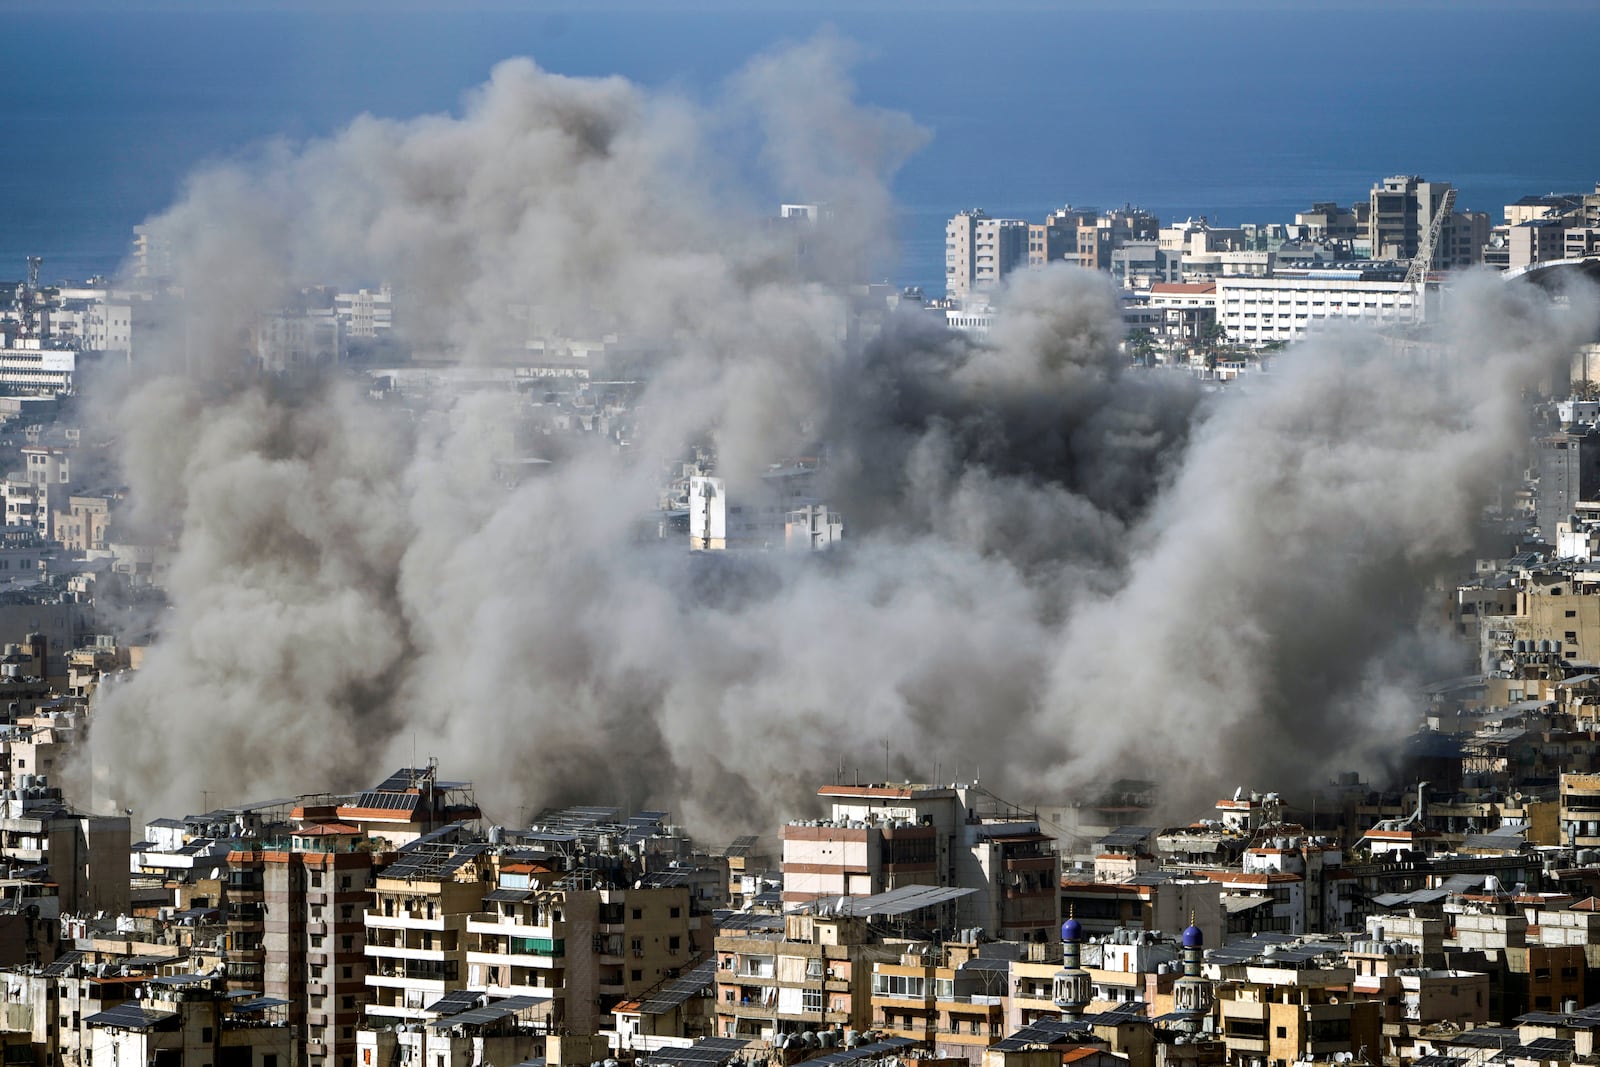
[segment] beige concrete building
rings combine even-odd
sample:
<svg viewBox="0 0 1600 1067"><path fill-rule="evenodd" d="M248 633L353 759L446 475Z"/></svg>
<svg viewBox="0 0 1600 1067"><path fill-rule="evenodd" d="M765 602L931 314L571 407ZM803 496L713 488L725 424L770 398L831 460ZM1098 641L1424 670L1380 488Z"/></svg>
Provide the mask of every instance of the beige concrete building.
<svg viewBox="0 0 1600 1067"><path fill-rule="evenodd" d="M817 794L832 805L829 819L792 822L783 829L784 903L798 904L840 896L867 897L910 886L961 888L972 892L950 899L934 918L940 926L980 927L994 937L1010 940L1049 940L1059 921L1058 860L1051 839L1041 832L1036 814L1007 806L978 787L965 785L874 784L823 786Z"/></svg>
<svg viewBox="0 0 1600 1067"><path fill-rule="evenodd" d="M429 1018L428 1008L449 993L462 989L466 977L467 921L484 907L486 863L482 855L446 846L427 862L394 863L395 873L379 871L373 880L371 906L364 911L367 1002L366 1027L391 1025Z"/></svg>
<svg viewBox="0 0 1600 1067"><path fill-rule="evenodd" d="M740 1037L770 1041L784 1035L835 1028L868 1029L872 1016L873 964L899 961L902 949L877 943L863 919L793 914L786 916L782 936L719 936L714 940L717 963L717 1035L723 1037Z"/></svg>
<svg viewBox="0 0 1600 1067"><path fill-rule="evenodd" d="M960 212L948 221L946 229L946 297L954 299L964 299L975 294L995 289L1011 271L1028 265L1030 258L1030 225L1022 220L992 218L980 209Z"/></svg>
<svg viewBox="0 0 1600 1067"><path fill-rule="evenodd" d="M129 909L129 876L130 820L125 816L103 816L75 810L66 804L60 790L49 785L47 778L30 775L20 778L0 803L0 858L21 864L42 864L48 866L50 880L58 886L62 914L91 915L97 912L122 915Z"/></svg>
<svg viewBox="0 0 1600 1067"><path fill-rule="evenodd" d="M285 1019L272 1008L254 1006L261 1002L227 998L220 980L194 975L148 979L141 999L125 1002L83 1020L93 1037L88 1054L96 1064L157 1064L173 1067L290 1067L299 1062L294 1033Z"/></svg>
<svg viewBox="0 0 1600 1067"><path fill-rule="evenodd" d="M309 1067L354 1067L356 1030L367 998L364 913L369 904L373 854L366 836L352 826L314 821L332 815L332 809L296 808L297 827L285 840L258 851L230 853L228 880L228 936L241 968L229 976L239 980L254 967L261 967L261 986L267 995L286 1001L286 1017L302 1036L305 1060Z"/></svg>

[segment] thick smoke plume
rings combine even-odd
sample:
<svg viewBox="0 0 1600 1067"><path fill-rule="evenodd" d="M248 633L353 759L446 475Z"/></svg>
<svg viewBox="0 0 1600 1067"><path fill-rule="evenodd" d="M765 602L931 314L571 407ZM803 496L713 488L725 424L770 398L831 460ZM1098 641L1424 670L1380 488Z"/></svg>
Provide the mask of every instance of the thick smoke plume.
<svg viewBox="0 0 1600 1067"><path fill-rule="evenodd" d="M1594 330L1593 306L1479 278L1458 287L1445 331L1422 359L1355 331L1294 347L1253 388L1220 398L1125 369L1117 298L1101 276L1062 267L1024 275L1006 291L996 333L979 344L912 314L863 332L847 282L887 256L890 175L924 135L908 118L856 105L834 41L821 40L757 60L712 104L646 93L623 81L562 79L521 60L503 64L456 116L357 121L334 138L203 172L155 226L173 242L186 312L167 335L141 347L138 384L105 399L120 432L137 530L172 543L171 604L144 670L97 701L92 768L101 796L152 810L361 785L418 755L437 755L449 776L473 779L490 817L513 822L531 805L577 801L663 804L719 830L805 812L809 792L836 773L911 776L974 774L1020 800L1051 801L1130 772L1160 774L1176 798L1237 780L1272 789L1365 753L1415 724L1405 686L1428 661L1417 629L1422 585L1470 546L1474 522L1522 428L1519 384ZM473 393L413 421L394 416L345 379L270 381L246 369L248 327L306 283L392 281L418 354L482 364L512 357L530 335L619 336L651 345L653 361L628 449L582 437L552 441L550 470L510 488L496 477L514 401ZM706 440L736 488L769 462L824 445L830 503L848 516L848 549L816 556L715 557L639 536L669 466ZM828 202L833 216L799 256L790 232L760 225L769 192Z"/></svg>

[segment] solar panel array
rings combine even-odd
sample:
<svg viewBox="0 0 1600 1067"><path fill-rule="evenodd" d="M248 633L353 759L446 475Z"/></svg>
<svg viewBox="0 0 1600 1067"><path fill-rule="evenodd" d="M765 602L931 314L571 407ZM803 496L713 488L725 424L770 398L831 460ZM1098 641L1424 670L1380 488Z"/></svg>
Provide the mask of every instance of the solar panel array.
<svg viewBox="0 0 1600 1067"><path fill-rule="evenodd" d="M716 910L713 915L715 927L721 931L748 931L754 934L773 933L782 933L785 924L783 915L766 912L736 912L725 910Z"/></svg>
<svg viewBox="0 0 1600 1067"><path fill-rule="evenodd" d="M1070 1023L1057 1019L1042 1019L1024 1027L991 1046L996 1051L1017 1051L1031 1045L1039 1044L1048 1045L1063 1042L1072 1032L1084 1032L1087 1028L1087 1023Z"/></svg>
<svg viewBox="0 0 1600 1067"><path fill-rule="evenodd" d="M515 996L494 1001L482 1007L474 1008L459 1014L435 1020L433 1026L437 1031L456 1027L485 1025L508 1017L534 1006L551 1002L529 997Z"/></svg>
<svg viewBox="0 0 1600 1067"><path fill-rule="evenodd" d="M726 858L734 858L746 856L752 850L759 840L758 835L743 835L736 838L733 843L726 847L722 854Z"/></svg>
<svg viewBox="0 0 1600 1067"><path fill-rule="evenodd" d="M463 989L448 992L441 998L426 1007L425 1012L438 1016L453 1015L477 1007L480 999L485 996L483 992Z"/></svg>
<svg viewBox="0 0 1600 1067"><path fill-rule="evenodd" d="M183 987L210 983L212 978L196 973L158 976L152 977L149 981L153 984L169 987Z"/></svg>
<svg viewBox="0 0 1600 1067"><path fill-rule="evenodd" d="M415 793L380 791L362 792L352 807L364 809L401 812L413 810L420 802L420 795Z"/></svg>
<svg viewBox="0 0 1600 1067"><path fill-rule="evenodd" d="M83 1019L84 1024L93 1027L113 1027L127 1029L147 1029L177 1018L177 1012L148 1010L140 1006L137 1002L129 1001Z"/></svg>
<svg viewBox="0 0 1600 1067"><path fill-rule="evenodd" d="M465 838L459 836L467 827L467 821L455 821L420 836L407 843L398 850L403 853L411 850L418 846L433 843L458 841L470 838L470 834Z"/></svg>
<svg viewBox="0 0 1600 1067"><path fill-rule="evenodd" d="M254 1012L287 1005L289 1001L281 998L265 996L233 1002L233 1010L237 1012Z"/></svg>
<svg viewBox="0 0 1600 1067"><path fill-rule="evenodd" d="M69 969L83 961L85 953L81 951L71 951L59 957L50 964L44 967L41 973L46 976L60 977L66 974Z"/></svg>
<svg viewBox="0 0 1600 1067"><path fill-rule="evenodd" d="M893 917L940 905L977 892L975 888L945 887L909 885L874 896L826 898L811 905L812 911L826 907L832 914L865 917Z"/></svg>
<svg viewBox="0 0 1600 1067"><path fill-rule="evenodd" d="M450 877L474 858L489 849L488 843L478 842L461 845L434 843L422 844L402 853L398 859L380 872L381 877L411 879L440 879Z"/></svg>
<svg viewBox="0 0 1600 1067"><path fill-rule="evenodd" d="M686 973L661 987L642 1002L639 1009L642 1014L659 1015L673 1010L692 998L714 992L716 962L715 958L709 958L697 964Z"/></svg>
<svg viewBox="0 0 1600 1067"><path fill-rule="evenodd" d="M1114 829L1109 833L1100 839L1099 843L1102 847L1111 848L1130 848L1139 846L1156 831L1156 827L1134 826L1123 826Z"/></svg>
<svg viewBox="0 0 1600 1067"><path fill-rule="evenodd" d="M848 1048L826 1055L806 1060L807 1067L838 1067L864 1060L879 1058L899 1052L914 1046L916 1042L909 1038L895 1037L852 1048Z"/></svg>
<svg viewBox="0 0 1600 1067"><path fill-rule="evenodd" d="M400 768L368 792L402 792L408 789L416 787L417 783L425 779L428 773L426 769L406 768Z"/></svg>
<svg viewBox="0 0 1600 1067"><path fill-rule="evenodd" d="M1461 1067L1467 1061L1462 1058L1436 1054L1431 1054L1413 1061L1410 1067Z"/></svg>
<svg viewBox="0 0 1600 1067"><path fill-rule="evenodd" d="M1260 932L1250 936L1207 951L1205 956L1206 962L1220 964L1239 964L1252 961L1262 956L1268 946L1280 946L1291 943L1296 940L1295 936L1273 932Z"/></svg>
<svg viewBox="0 0 1600 1067"><path fill-rule="evenodd" d="M662 1048L650 1053L649 1058L639 1062L652 1064L656 1067L715 1067L728 1062L751 1045L749 1039L740 1037L708 1037L685 1048Z"/></svg>
<svg viewBox="0 0 1600 1067"><path fill-rule="evenodd" d="M483 898L485 902L506 903L521 903L535 896L534 891L521 889L499 888L489 893Z"/></svg>
<svg viewBox="0 0 1600 1067"><path fill-rule="evenodd" d="M1502 1049L1492 1058L1491 1062L1507 1063L1520 1059L1571 1061L1574 1057L1575 1049L1575 1042L1569 1039L1541 1038L1523 1045L1516 1045Z"/></svg>
<svg viewBox="0 0 1600 1067"><path fill-rule="evenodd" d="M1480 1026L1465 1031L1443 1042L1451 1046L1502 1049L1515 1047L1522 1042L1518 1030L1500 1027Z"/></svg>
<svg viewBox="0 0 1600 1067"><path fill-rule="evenodd" d="M668 868L645 875L641 880L642 885L647 888L669 888L689 885L691 869L679 868Z"/></svg>

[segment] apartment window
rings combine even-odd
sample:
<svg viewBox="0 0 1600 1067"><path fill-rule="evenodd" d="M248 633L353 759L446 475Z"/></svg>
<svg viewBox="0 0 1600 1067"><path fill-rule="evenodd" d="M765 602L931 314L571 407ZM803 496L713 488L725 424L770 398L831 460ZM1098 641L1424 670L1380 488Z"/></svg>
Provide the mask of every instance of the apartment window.
<svg viewBox="0 0 1600 1067"><path fill-rule="evenodd" d="M669 912L670 917L675 919L681 917L681 906L672 906Z"/></svg>
<svg viewBox="0 0 1600 1067"><path fill-rule="evenodd" d="M208 1043L213 1040L213 1031L211 1027L203 1027L201 1037L202 1042Z"/></svg>
<svg viewBox="0 0 1600 1067"><path fill-rule="evenodd" d="M642 969L632 969L630 972L630 981L635 982L642 981Z"/></svg>
<svg viewBox="0 0 1600 1067"><path fill-rule="evenodd" d="M668 947L669 953L675 955L679 953L681 948L681 936L674 935L669 937L669 942Z"/></svg>
<svg viewBox="0 0 1600 1067"><path fill-rule="evenodd" d="M636 955L642 955L644 951L643 941L643 937L633 937L630 942L631 951Z"/></svg>
<svg viewBox="0 0 1600 1067"><path fill-rule="evenodd" d="M324 940L322 935L312 935L310 938L310 946L313 948L321 948Z"/></svg>
<svg viewBox="0 0 1600 1067"><path fill-rule="evenodd" d="M642 908L636 907L631 910L631 916L633 920L642 920ZM733 511L738 509L729 509Z"/></svg>
<svg viewBox="0 0 1600 1067"><path fill-rule="evenodd" d="M342 978L347 980L353 978L353 969L349 966L344 966L342 969Z"/></svg>
<svg viewBox="0 0 1600 1067"><path fill-rule="evenodd" d="M808 989L802 991L802 1010L808 1012L822 1012L824 1008L823 992L819 990L812 990Z"/></svg>
<svg viewBox="0 0 1600 1067"><path fill-rule="evenodd" d="M1276 1036L1281 1039L1286 1038L1287 1034L1286 1027L1280 1026L1276 1028Z"/></svg>
<svg viewBox="0 0 1600 1067"><path fill-rule="evenodd" d="M323 873L320 871L313 871L310 876L311 886L314 888L321 888L323 885Z"/></svg>
<svg viewBox="0 0 1600 1067"><path fill-rule="evenodd" d="M349 951L353 949L353 935L346 935L341 940L342 950Z"/></svg>

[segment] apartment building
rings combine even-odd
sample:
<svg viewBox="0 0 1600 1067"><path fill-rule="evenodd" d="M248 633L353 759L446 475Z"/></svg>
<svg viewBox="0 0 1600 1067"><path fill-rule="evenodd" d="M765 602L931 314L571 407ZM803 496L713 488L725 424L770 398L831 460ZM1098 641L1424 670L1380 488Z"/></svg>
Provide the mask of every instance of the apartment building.
<svg viewBox="0 0 1600 1067"><path fill-rule="evenodd" d="M1009 959L979 956L977 945L953 943L940 946L924 945L902 955L898 961L875 963L872 968L872 1028L887 1036L907 1038L932 1047L936 1057L981 1063L984 1051L1008 1033Z"/></svg>
<svg viewBox="0 0 1600 1067"><path fill-rule="evenodd" d="M366 999L365 913L369 903L373 860L369 838L358 829L341 823L316 821L333 816L333 808L294 808L295 827L281 839L257 849L231 852L227 879L229 944L237 945L243 967L261 966L261 986L244 983L286 1003L287 1019L303 1037L307 1067L354 1067L355 1035Z"/></svg>
<svg viewBox="0 0 1600 1067"><path fill-rule="evenodd" d="M831 818L791 822L783 831L784 902L791 905L842 896L868 897L909 886L960 888L971 892L949 898L945 925L982 928L994 937L1048 941L1059 920L1058 861L1051 839L1041 833L1036 814L1007 804L975 785L876 784L823 786L817 794L831 804Z"/></svg>
<svg viewBox="0 0 1600 1067"><path fill-rule="evenodd" d="M949 220L946 227L946 297L959 300L995 288L1013 270L1027 266L1030 260L1030 225L1022 220L992 218L980 208L960 212Z"/></svg>
<svg viewBox="0 0 1600 1067"><path fill-rule="evenodd" d="M717 963L716 1026L719 1037L776 1040L790 1035L839 1028L868 1030L872 1015L872 966L900 959L900 949L877 942L866 921L852 916L785 915L782 933L750 931L716 937L714 947Z"/></svg>
<svg viewBox="0 0 1600 1067"><path fill-rule="evenodd" d="M1338 959L1338 946L1320 948L1314 945L1263 955L1256 945L1230 951L1215 950L1205 964L1216 982L1216 1004L1231 1066L1238 1067L1267 1067L1316 1059L1329 1060L1335 1055L1380 1048L1382 1006L1372 1001L1351 1000L1347 992L1357 974Z"/></svg>
<svg viewBox="0 0 1600 1067"><path fill-rule="evenodd" d="M140 997L101 1011L82 1020L93 1036L84 1061L100 1064L152 1064L164 1067L290 1067L297 1062L296 1036L290 1025L265 998L229 998L221 980L197 974L152 977L143 984Z"/></svg>
<svg viewBox="0 0 1600 1067"><path fill-rule="evenodd" d="M482 845L434 841L417 843L373 876L370 906L363 912L367 1027L400 1024L432 1017L432 1007L450 994L463 989L466 977L467 921L483 909L489 868Z"/></svg>
<svg viewBox="0 0 1600 1067"><path fill-rule="evenodd" d="M49 784L48 777L19 773L13 786L0 797L0 859L19 865L43 865L57 888L62 914L90 915L98 912L125 913L129 906L128 856L131 842L130 821L126 816L102 816L76 810L67 804L60 789Z"/></svg>
<svg viewBox="0 0 1600 1067"><path fill-rule="evenodd" d="M1361 322L1384 326L1407 326L1419 323L1426 317L1423 293L1415 286L1364 270L1316 270L1271 277L1226 276L1216 279L1216 318L1230 342L1252 345L1280 344L1295 341L1320 328L1343 322Z"/></svg>

